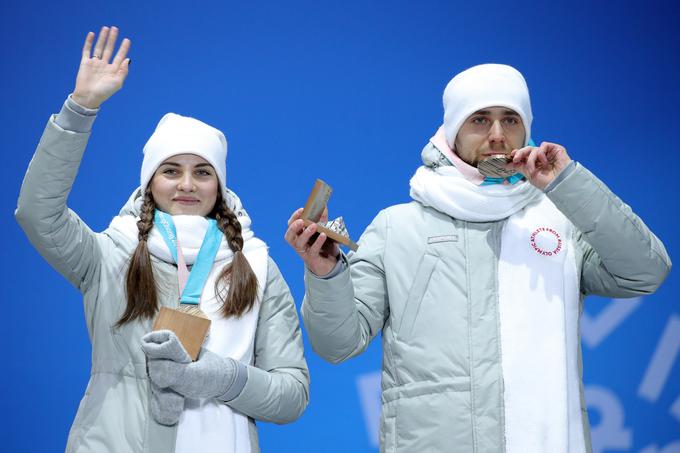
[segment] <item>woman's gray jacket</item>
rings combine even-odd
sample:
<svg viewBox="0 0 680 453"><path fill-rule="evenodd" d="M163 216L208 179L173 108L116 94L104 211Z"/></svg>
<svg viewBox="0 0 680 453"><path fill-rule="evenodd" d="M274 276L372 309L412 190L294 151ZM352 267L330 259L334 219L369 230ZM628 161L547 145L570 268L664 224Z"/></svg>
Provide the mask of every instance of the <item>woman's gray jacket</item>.
<svg viewBox="0 0 680 453"><path fill-rule="evenodd" d="M110 228L96 234L65 204L91 133L63 130L52 116L48 123L24 179L16 212L16 218L31 242L46 260L82 293L87 326L92 345L91 377L70 432L66 449L70 452L135 452L166 453L175 451L176 426L164 426L156 423L149 412L149 385L145 365L145 356L140 347L140 338L151 330L151 320L131 322L119 328L114 326L125 309L124 281L127 263L136 244ZM282 423L295 421L308 405L309 378L296 309L288 287L274 262L270 257L266 285L260 308L254 347L254 363L247 367L249 377L239 396L225 404L249 417L252 450L259 451L254 420ZM162 306L175 307L178 303L176 267L152 258L157 285L165 289L159 300ZM134 213L134 204L129 202L123 212Z"/></svg>

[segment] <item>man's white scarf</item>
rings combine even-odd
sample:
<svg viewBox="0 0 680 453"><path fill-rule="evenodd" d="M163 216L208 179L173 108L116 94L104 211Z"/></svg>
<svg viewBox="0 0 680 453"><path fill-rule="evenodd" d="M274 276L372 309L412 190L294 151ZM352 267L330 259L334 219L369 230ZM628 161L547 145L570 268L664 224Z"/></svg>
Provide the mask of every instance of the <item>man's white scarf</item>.
<svg viewBox="0 0 680 453"><path fill-rule="evenodd" d="M525 180L512 185L500 184L479 186L467 180L454 165L434 168L423 166L417 169L410 182L410 193L411 197L426 206L430 206L457 219L474 222L483 222L494 221L506 218L522 209L529 204L538 200L541 196L541 192Z"/></svg>
<svg viewBox="0 0 680 453"><path fill-rule="evenodd" d="M505 439L507 453L546 452L580 453L585 451L579 388L578 341L579 289L572 239L572 225L543 193L525 181L512 185L478 186L465 179L454 166L445 166L434 169L422 166L410 180L411 198L457 219L472 222L489 222L507 219L502 232L500 256L498 260L498 295L505 418ZM475 257L469 257L468 265L474 262Z"/></svg>
<svg viewBox="0 0 680 453"><path fill-rule="evenodd" d="M214 292L215 282L223 268L232 262L233 253L223 237L213 267L204 286L200 301L200 308L211 320L210 333L203 347L224 357L230 357L252 366L254 355L254 342L260 305L267 277L268 250L266 244L255 236L250 228L250 219L246 214L238 217L241 224L244 243L243 252L258 279L258 290L257 301L252 310L238 318L224 318L221 312L222 307ZM195 452L242 452L251 451L247 416L233 411L228 405L211 400L187 400L177 429L176 453ZM190 266L194 263L208 227L208 221L200 216L178 215L173 218L186 264ZM154 225L149 235L147 243L151 255L167 263L176 264L162 236ZM110 226L136 242L138 234L136 222L140 219L130 215L122 215L114 218Z"/></svg>

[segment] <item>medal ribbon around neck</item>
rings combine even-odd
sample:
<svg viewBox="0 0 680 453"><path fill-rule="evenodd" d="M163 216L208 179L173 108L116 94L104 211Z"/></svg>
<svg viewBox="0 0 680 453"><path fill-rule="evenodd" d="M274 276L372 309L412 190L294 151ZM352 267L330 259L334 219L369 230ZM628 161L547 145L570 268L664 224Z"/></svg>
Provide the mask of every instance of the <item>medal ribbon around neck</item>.
<svg viewBox="0 0 680 453"><path fill-rule="evenodd" d="M178 266L178 276L181 304L198 305L203 288L207 280L219 248L223 235L217 226L217 222L213 219L207 219L209 224L208 229L204 237L195 262L189 272L185 263L177 235L176 228L171 215L156 209L154 217L154 221L173 257Z"/></svg>

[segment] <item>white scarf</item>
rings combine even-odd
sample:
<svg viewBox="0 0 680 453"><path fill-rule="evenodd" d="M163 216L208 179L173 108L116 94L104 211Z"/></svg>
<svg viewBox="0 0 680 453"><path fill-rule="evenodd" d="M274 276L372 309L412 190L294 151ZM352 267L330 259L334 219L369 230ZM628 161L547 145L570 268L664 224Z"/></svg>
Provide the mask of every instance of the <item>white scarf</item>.
<svg viewBox="0 0 680 453"><path fill-rule="evenodd" d="M266 244L255 236L250 228L250 219L246 214L238 217L241 224L244 243L243 252L258 280L257 300L252 310L239 317L224 318L221 312L222 307L214 292L215 281L223 268L231 263L233 254L225 238L221 241L213 267L204 286L199 306L211 321L210 333L203 347L224 357L230 357L251 366L254 358L254 343L260 304L267 278L268 252ZM204 452L229 452L238 453L251 451L248 420L243 414L233 411L228 405L219 403L211 399L193 400L185 399L185 408L178 425L175 453ZM187 266L194 263L208 227L208 221L200 216L179 215L172 217ZM147 242L150 254L167 263L176 263L162 237L154 225ZM110 227L136 242L138 237L137 218L131 215L122 215L114 218Z"/></svg>
<svg viewBox="0 0 680 453"><path fill-rule="evenodd" d="M506 452L511 453L535 452L585 453L585 447L580 400L578 350L579 286L572 239L572 225L547 197L543 196L539 202L531 205L511 216L504 225L501 240L501 250L498 262L498 295L502 365L504 392Z"/></svg>
<svg viewBox="0 0 680 453"><path fill-rule="evenodd" d="M578 346L579 289L572 239L572 225L543 193L525 181L510 185L479 186L469 181L453 165L434 168L420 167L410 181L412 198L454 218L471 222L486 222L507 219L503 228L498 266L498 295L502 369L504 388L505 432L507 453L541 452L580 453L585 452L579 389Z"/></svg>
<svg viewBox="0 0 680 453"><path fill-rule="evenodd" d="M410 196L424 205L432 207L457 219L474 222L483 222L494 221L506 218L522 209L529 204L538 200L542 195L540 191L524 180L512 185L499 184L482 186L477 185L467 180L455 166L441 166L434 169L426 166L420 166L410 181Z"/></svg>

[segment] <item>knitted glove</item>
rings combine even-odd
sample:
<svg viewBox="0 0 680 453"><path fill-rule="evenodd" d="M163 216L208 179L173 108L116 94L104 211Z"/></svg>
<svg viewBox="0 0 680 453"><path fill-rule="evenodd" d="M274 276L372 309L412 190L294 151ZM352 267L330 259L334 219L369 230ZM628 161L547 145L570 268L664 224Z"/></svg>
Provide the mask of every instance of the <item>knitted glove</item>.
<svg viewBox="0 0 680 453"><path fill-rule="evenodd" d="M150 381L151 394L150 405L150 409L153 419L160 424L170 426L177 423L183 411L185 398L180 394L168 388L163 389L159 387L152 381Z"/></svg>
<svg viewBox="0 0 680 453"><path fill-rule="evenodd" d="M192 361L190 357L175 334L175 333L169 330L159 330L150 332L142 337L142 349L149 359L166 359L181 363L189 363Z"/></svg>
<svg viewBox="0 0 680 453"><path fill-rule="evenodd" d="M202 348L197 361L193 362L182 346L175 334L170 331L154 331L142 337L142 348L149 358L148 365L150 379L160 388L169 388L190 399L214 398L224 401L229 401L237 396L245 385L247 377L247 370L243 364L230 358L224 358L208 350Z"/></svg>
<svg viewBox="0 0 680 453"><path fill-rule="evenodd" d="M169 426L177 423L184 408L184 396L168 388L161 388L151 380L150 385L151 392L150 405L151 414L158 423ZM191 360L179 341L176 342L168 341L171 337L176 337L174 333L168 330L160 330L149 333L142 338L142 348L147 356L147 370L149 358L177 360L181 361Z"/></svg>

